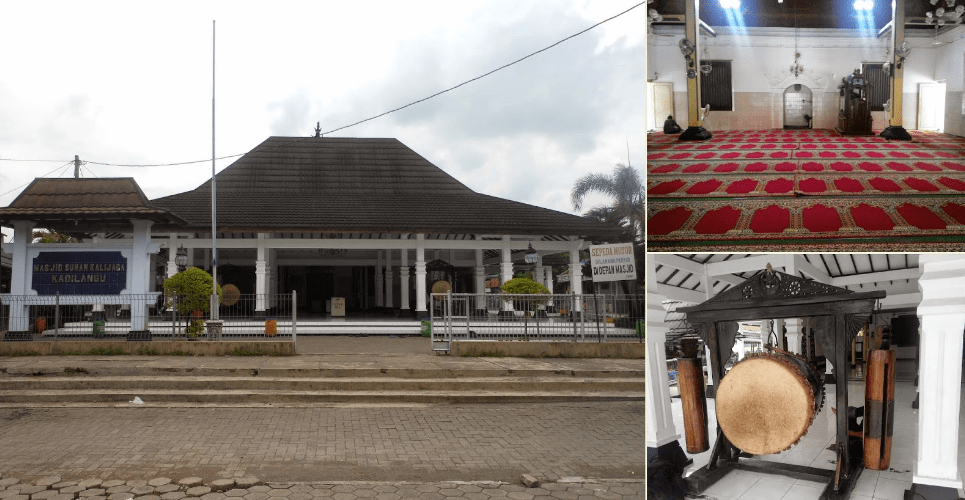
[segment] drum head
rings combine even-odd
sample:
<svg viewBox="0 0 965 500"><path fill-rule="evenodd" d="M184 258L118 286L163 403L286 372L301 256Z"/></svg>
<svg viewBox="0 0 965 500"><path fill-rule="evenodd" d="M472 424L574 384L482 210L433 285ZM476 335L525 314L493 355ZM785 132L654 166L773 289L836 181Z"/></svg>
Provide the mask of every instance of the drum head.
<svg viewBox="0 0 965 500"><path fill-rule="evenodd" d="M797 442L807 431L815 415L815 391L798 368L780 356L765 354L747 358L736 364L722 380L715 399L718 424L728 439L739 449L757 455L777 453L787 449Z"/></svg>

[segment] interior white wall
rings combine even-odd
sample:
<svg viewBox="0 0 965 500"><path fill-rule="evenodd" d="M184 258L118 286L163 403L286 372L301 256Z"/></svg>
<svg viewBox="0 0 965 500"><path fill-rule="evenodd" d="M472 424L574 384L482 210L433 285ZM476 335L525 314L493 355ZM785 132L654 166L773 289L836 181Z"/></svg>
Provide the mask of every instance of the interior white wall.
<svg viewBox="0 0 965 500"><path fill-rule="evenodd" d="M833 127L834 110L837 106L837 88L842 78L865 63L886 62L889 43L888 35L878 38L845 36L833 30L801 30L797 38L797 49L801 54L799 62L805 69L805 73L796 77L788 72L794 61L795 45L794 30L768 29L749 35L737 36L724 30L716 37L701 36L701 58L731 60L735 101L734 114L756 112L756 116L749 120L728 120L725 113L713 111L706 125L710 130L731 128L730 123L738 123L747 129L755 125L781 127L783 111L779 95L789 86L799 82L814 91L816 108L823 102L823 121L815 120L815 127ZM932 45L933 38L907 38L914 50L904 64L903 97L903 127L917 129L918 84L946 80L946 132L965 136L965 117L962 113L963 69L965 62L965 28L959 28L938 38L947 45ZM687 105L685 63L677 45L683 33L656 33L648 39L648 77L655 81L673 83L678 123L687 122ZM884 129L886 119L882 111L873 114L876 130ZM759 107L763 101L772 109L749 110L740 108ZM820 115L822 111L815 108L815 114Z"/></svg>

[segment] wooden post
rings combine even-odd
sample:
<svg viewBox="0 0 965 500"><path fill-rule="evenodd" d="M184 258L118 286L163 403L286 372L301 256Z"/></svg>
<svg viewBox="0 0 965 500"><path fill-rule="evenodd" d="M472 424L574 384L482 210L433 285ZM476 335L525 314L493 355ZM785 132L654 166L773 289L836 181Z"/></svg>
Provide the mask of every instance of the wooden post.
<svg viewBox="0 0 965 500"><path fill-rule="evenodd" d="M874 350L870 352L866 378L866 396L864 422L864 460L866 468L874 470L884 470L889 468L892 437L894 426L894 395L895 355L892 351L882 350Z"/></svg>
<svg viewBox="0 0 965 500"><path fill-rule="evenodd" d="M678 382L683 412L687 452L691 454L700 453L709 450L708 421L703 372L699 358L677 358Z"/></svg>

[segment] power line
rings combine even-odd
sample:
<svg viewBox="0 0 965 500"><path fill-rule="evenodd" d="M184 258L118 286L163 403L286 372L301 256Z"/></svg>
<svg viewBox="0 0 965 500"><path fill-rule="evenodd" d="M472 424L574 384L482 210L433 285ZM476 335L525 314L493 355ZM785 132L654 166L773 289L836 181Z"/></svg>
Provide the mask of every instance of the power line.
<svg viewBox="0 0 965 500"><path fill-rule="evenodd" d="M20 159L4 158L0 158L0 161L24 162L41 162L58 163L64 161L63 159L52 160L40 159Z"/></svg>
<svg viewBox="0 0 965 500"><path fill-rule="evenodd" d="M595 24L583 30L558 41L550 45L481 75L444 90L435 93L427 97L414 101L402 106L354 123L330 130L320 134L325 135L358 125L376 119L426 101L433 98L461 87L519 63L527 59L550 49L560 44L585 33L603 24L619 17L647 3L645 0L617 14ZM172 163L146 164L117 164L92 161L88 160L87 163L106 166L143 168L150 167L177 166L208 162L211 158L200 160ZM243 156L245 153L217 157L215 161ZM263 151L269 151L283 145L288 146L293 143L286 143L273 146ZM298 142L315 137L311 136L294 141Z"/></svg>
<svg viewBox="0 0 965 500"><path fill-rule="evenodd" d="M73 159L64 165L60 166L53 170L40 177L46 177L59 170L65 169L73 164ZM24 184L2 194L0 194L0 198L14 192L25 187L31 183L29 182Z"/></svg>

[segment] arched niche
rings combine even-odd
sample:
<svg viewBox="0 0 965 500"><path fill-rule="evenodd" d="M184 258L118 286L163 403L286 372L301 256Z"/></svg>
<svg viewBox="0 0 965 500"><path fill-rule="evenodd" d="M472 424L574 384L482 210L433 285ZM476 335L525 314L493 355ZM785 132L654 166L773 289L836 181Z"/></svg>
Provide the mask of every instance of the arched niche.
<svg viewBox="0 0 965 500"><path fill-rule="evenodd" d="M813 117L812 92L808 87L800 83L796 83L786 88L783 93L784 125L784 129L805 129L811 127L811 117Z"/></svg>

